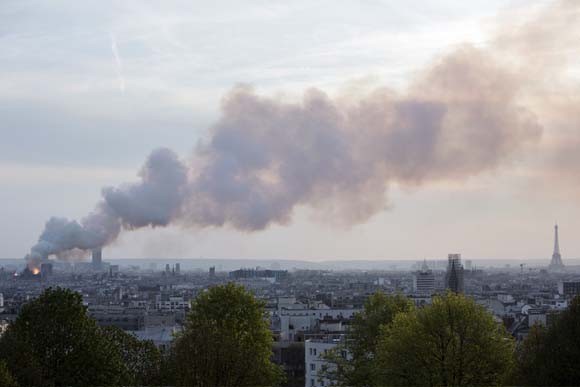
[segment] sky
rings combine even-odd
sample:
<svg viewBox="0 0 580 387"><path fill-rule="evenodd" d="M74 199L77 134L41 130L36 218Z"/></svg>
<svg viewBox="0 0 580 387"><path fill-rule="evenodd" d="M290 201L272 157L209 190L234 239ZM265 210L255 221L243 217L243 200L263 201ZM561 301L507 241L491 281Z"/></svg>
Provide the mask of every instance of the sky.
<svg viewBox="0 0 580 387"><path fill-rule="evenodd" d="M300 199L283 218L255 231L233 224L200 226L176 222L168 226L125 231L103 251L106 258L242 258L326 260L331 259L405 259L442 258L455 251L468 258L550 258L554 223L559 222L562 257L580 258L580 209L578 205L580 156L575 155L580 138L579 69L566 60L579 51L576 28L559 28L580 13L572 2L507 0L321 1L219 1L202 3L185 1L56 1L2 0L0 10L0 258L24 257L36 242L50 216L83 219L101 198L102 187L138 181L137 173L152 150L163 146L174 150L182 160L194 159L202 146L212 143L212 133L218 133L228 115L227 102L242 84L277 107L278 101L300 101L306 90L314 88L339 101L370 89L388 88L405 100L415 95L431 99L428 71L440 59L468 44L513 70L514 89L523 90L515 103L530 112L540 130L496 160L456 178L455 172L411 179L394 177L384 194L379 189L380 208L353 222L335 222L317 209L325 206L323 197ZM517 21L537 20L519 34ZM505 98L511 98L511 83L506 85ZM516 131L510 127L500 133L505 137ZM564 3L557 17L549 12Z"/></svg>

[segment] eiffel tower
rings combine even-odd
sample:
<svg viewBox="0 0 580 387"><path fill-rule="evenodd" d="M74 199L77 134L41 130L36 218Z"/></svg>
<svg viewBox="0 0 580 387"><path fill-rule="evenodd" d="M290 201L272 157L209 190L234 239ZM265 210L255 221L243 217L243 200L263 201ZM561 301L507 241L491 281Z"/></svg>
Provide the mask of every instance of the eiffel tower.
<svg viewBox="0 0 580 387"><path fill-rule="evenodd" d="M563 270L564 266L561 257L559 245L558 226L556 223L555 227L555 231L554 250L551 261L549 267L549 269L554 271Z"/></svg>

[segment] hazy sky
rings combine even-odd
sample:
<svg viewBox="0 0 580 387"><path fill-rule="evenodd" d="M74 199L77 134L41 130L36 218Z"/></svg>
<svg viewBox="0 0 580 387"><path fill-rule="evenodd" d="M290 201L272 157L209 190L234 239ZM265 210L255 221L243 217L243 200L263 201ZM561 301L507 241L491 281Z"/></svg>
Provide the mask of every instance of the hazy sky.
<svg viewBox="0 0 580 387"><path fill-rule="evenodd" d="M99 199L102 187L135 180L138 169L152 149L166 145L188 160L198 142L207 140L208 130L220 116L220 99L238 84L252 85L259 95L299 99L306 88L316 87L331 95L344 95L357 88L385 86L394 90L405 90L413 78L433 61L466 42L484 50L510 21L555 5L552 1L480 0L279 1L56 1L1 0L0 5L0 257L22 257L31 249L49 216L83 218ZM363 223L347 227L326 221L308 207L296 207L290 224L251 233L226 228L185 229L173 227L124 232L118 241L104 250L105 257L160 257L340 259L417 259L443 257L454 251L471 258L547 258L551 255L553 223L559 221L563 257L580 257L580 209L578 197L580 184L579 111L579 69L571 66L558 70L563 88L547 85L535 75L537 60L533 60L525 81L544 92L529 103L543 128L541 138L512 154L503 165L458 181L438 181L416 187L391 185L384 209ZM580 54L576 32L564 30L566 47L551 51L550 41L537 43L543 68L553 69L560 55ZM538 101L546 94L550 102ZM517 70L526 74L526 65Z"/></svg>

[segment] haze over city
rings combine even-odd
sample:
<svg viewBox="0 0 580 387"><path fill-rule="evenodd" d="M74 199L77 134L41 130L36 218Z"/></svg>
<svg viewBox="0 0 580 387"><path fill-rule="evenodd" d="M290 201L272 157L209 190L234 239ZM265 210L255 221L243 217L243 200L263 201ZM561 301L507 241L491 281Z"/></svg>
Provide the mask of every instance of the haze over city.
<svg viewBox="0 0 580 387"><path fill-rule="evenodd" d="M551 259L554 222L559 224L563 259L580 257L579 210L580 67L574 59L579 55L580 11L578 1L425 1L344 3L299 1L286 4L270 2L199 4L183 2L59 2L58 7L39 1L4 1L0 7L0 137L0 258L23 258L28 254L59 254L64 258L101 246L107 258L237 258L321 260L445 258L452 251L470 258ZM75 219L79 228L65 238L40 239L63 231ZM58 219L42 234L51 216Z"/></svg>
<svg viewBox="0 0 580 387"><path fill-rule="evenodd" d="M580 205L580 0L298 0L292 1L0 0L0 387L39 386L227 386L237 387L572 386L580 382Z"/></svg>

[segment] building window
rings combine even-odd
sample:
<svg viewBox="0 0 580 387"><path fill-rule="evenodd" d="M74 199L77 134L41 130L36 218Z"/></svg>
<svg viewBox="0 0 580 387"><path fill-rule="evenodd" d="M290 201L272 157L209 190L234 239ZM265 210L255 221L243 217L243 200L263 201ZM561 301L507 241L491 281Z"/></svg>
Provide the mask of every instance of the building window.
<svg viewBox="0 0 580 387"><path fill-rule="evenodd" d="M313 353L316 357L317 353L317 349L315 347L313 350Z"/></svg>
<svg viewBox="0 0 580 387"><path fill-rule="evenodd" d="M311 386L314 387L315 386L315 382L314 379L311 379L310 382L311 382Z"/></svg>
<svg viewBox="0 0 580 387"><path fill-rule="evenodd" d="M310 355L313 355L313 350L311 347L309 350Z"/></svg>
<svg viewBox="0 0 580 387"><path fill-rule="evenodd" d="M315 371L316 369L316 365L313 363L310 364L311 371Z"/></svg>

